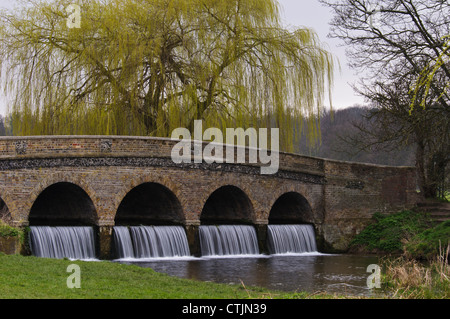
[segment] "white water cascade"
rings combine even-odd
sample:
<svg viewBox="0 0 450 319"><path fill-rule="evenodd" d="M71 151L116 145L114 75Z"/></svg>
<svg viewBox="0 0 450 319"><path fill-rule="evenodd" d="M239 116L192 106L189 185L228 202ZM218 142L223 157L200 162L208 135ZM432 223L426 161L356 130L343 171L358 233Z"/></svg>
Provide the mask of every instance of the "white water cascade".
<svg viewBox="0 0 450 319"><path fill-rule="evenodd" d="M121 226L114 226L114 237L117 259L130 258L149 258L172 257L180 257L189 256L190 252L186 234L184 228L180 226L133 226L129 227Z"/></svg>
<svg viewBox="0 0 450 319"><path fill-rule="evenodd" d="M29 236L32 254L38 257L53 258L60 259L64 258L77 259L95 259L95 248L94 231L92 227L73 227L63 226L59 227L41 226L31 226Z"/></svg>
<svg viewBox="0 0 450 319"><path fill-rule="evenodd" d="M317 248L315 238L315 233L312 225L268 225L268 246L270 254L300 253L311 252L316 252Z"/></svg>
<svg viewBox="0 0 450 319"><path fill-rule="evenodd" d="M113 237L116 256L120 259L125 258L134 258L134 250L130 233L128 227L122 226L115 226L114 228Z"/></svg>
<svg viewBox="0 0 450 319"><path fill-rule="evenodd" d="M253 226L243 225L221 225L217 226L199 226L199 233L201 252L203 256L212 256L216 255L220 256L231 255L252 255L259 254L258 240L257 237L256 232Z"/></svg>

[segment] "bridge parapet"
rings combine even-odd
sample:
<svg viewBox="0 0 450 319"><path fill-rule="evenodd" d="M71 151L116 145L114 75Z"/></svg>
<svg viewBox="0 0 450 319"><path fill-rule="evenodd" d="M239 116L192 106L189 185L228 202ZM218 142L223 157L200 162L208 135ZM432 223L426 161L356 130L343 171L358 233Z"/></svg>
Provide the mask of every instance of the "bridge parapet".
<svg viewBox="0 0 450 319"><path fill-rule="evenodd" d="M0 137L0 160L13 159L34 159L38 158L73 157L134 157L171 158L171 153L173 148L179 141L166 138L148 137L112 136L28 136L26 137ZM323 177L324 159L297 155L288 153L280 152L279 154L280 170L308 173ZM261 167L262 163L257 163L253 164L248 160L250 151L248 147L245 147L246 159L245 165ZM203 150L208 144L207 142L203 142ZM223 161L226 162L225 153L224 151ZM236 150L243 147L233 146Z"/></svg>

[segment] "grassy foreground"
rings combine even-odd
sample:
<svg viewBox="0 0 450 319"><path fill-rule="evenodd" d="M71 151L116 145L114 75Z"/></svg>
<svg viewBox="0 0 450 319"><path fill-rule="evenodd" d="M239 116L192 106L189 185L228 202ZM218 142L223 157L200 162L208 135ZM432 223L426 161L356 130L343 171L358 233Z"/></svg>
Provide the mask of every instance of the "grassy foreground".
<svg viewBox="0 0 450 319"><path fill-rule="evenodd" d="M276 292L260 288L246 287L239 285L218 284L178 278L155 272L151 269L132 265L125 265L106 261L96 262L90 262L50 259L16 255L0 255L0 298L13 299L17 298L26 299L84 299L208 299L287 298L305 298L307 294ZM67 283L68 278L74 272L67 272L67 267L72 264L80 265L80 288L68 288Z"/></svg>

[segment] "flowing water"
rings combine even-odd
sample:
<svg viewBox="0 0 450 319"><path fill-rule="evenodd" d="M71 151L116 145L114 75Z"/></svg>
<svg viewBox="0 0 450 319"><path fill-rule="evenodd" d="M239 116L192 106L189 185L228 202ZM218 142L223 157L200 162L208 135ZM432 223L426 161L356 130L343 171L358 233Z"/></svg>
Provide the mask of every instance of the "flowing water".
<svg viewBox="0 0 450 319"><path fill-rule="evenodd" d="M367 278L372 274L367 272L367 267L378 262L378 257L371 257L344 255L328 255L317 252L313 227L308 225L268 225L268 240L270 255L263 255L259 253L258 241L254 227L239 225L220 225L218 226L199 226L199 234L202 257L191 257L184 227L174 226L144 226L130 227L118 226L114 227L114 245L117 257L116 262L134 264L178 277L222 283L244 284L248 286L259 286L277 290L292 291L321 292L370 296L373 292L367 288ZM63 227L31 226L30 231L30 244L33 254L40 257L83 259L95 259L95 245L93 227Z"/></svg>
<svg viewBox="0 0 450 319"><path fill-rule="evenodd" d="M269 289L293 292L302 292L317 293L321 292L360 296L371 296L375 293L367 287L367 279L372 274L367 272L367 267L372 264L377 264L379 258L370 256L336 255L328 255L317 253L305 253L307 254L264 255L249 257L207 257L166 260L127 261L123 260L118 262L152 268L156 271L183 278L231 284L243 284L247 287L252 286L264 287Z"/></svg>
<svg viewBox="0 0 450 319"><path fill-rule="evenodd" d="M133 227L116 226L114 229L114 241L118 258L160 258L190 256L189 246L184 228L180 226L131 226Z"/></svg>
<svg viewBox="0 0 450 319"><path fill-rule="evenodd" d="M132 235L136 240L137 244L136 255L137 258L157 257L166 257L189 256L190 254L188 242L184 228L180 226L157 226L153 227L131 227Z"/></svg>
<svg viewBox="0 0 450 319"><path fill-rule="evenodd" d="M259 247L256 232L253 226L241 225L221 225L217 226L199 226L199 233L201 252L202 256L215 256L238 255L252 255L259 254Z"/></svg>
<svg viewBox="0 0 450 319"><path fill-rule="evenodd" d="M314 229L312 225L268 225L268 249L271 254L300 253L311 252L317 252Z"/></svg>
<svg viewBox="0 0 450 319"><path fill-rule="evenodd" d="M243 284L247 286L259 286L276 290L293 291L322 292L370 296L373 292L367 288L367 279L370 274L367 270L368 265L377 263L377 258L371 257L336 255L328 255L317 252L314 230L311 225L269 225L268 230L268 241L271 255L265 255L259 254L258 241L254 227L241 225L220 225L216 226L199 226L199 235L202 257L190 257L186 255L180 258L165 259L121 259L116 262L152 268L156 271L183 278L233 284Z"/></svg>
<svg viewBox="0 0 450 319"><path fill-rule="evenodd" d="M94 232L92 227L60 227L38 226L30 226L30 244L33 255L40 257L52 258L89 259L96 259L95 248Z"/></svg>
<svg viewBox="0 0 450 319"><path fill-rule="evenodd" d="M128 227L122 226L115 226L113 230L113 238L115 250L115 256L120 259L127 258L134 258L135 255L131 237Z"/></svg>

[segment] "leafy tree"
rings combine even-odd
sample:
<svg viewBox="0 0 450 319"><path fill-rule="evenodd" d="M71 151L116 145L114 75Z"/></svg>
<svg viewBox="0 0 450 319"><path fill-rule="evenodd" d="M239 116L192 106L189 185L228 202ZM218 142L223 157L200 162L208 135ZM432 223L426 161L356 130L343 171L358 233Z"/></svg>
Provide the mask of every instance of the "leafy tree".
<svg viewBox="0 0 450 319"><path fill-rule="evenodd" d="M292 149L291 129L295 118L319 109L332 83L333 57L322 48L316 34L308 29L287 30L280 25L279 6L276 0L83 0L80 6L81 28L67 28L67 18L73 13L65 11L71 1L65 0L38 1L30 0L20 8L11 13L3 12L0 19L0 61L6 65L8 82L5 89L16 98L11 111L15 116L14 128L16 134L120 134L168 136L173 129L179 127L193 128L194 120L202 119L206 122L205 129L209 126L223 127L270 127L274 125L281 128L282 148ZM316 128L311 126L310 136L315 136Z"/></svg>
<svg viewBox="0 0 450 319"><path fill-rule="evenodd" d="M449 75L447 66L450 61L450 35L442 37L445 43L440 54L429 63L422 71L418 77L415 84L411 89L413 93L413 98L411 104L411 109L413 110L416 103L419 102L422 107L426 108L426 100L432 87L435 87L434 81L444 81L445 86L444 87L441 94L437 97L437 101L446 96L450 85ZM417 101L417 96L423 96L422 101ZM443 73L445 74L444 78L438 75Z"/></svg>
<svg viewBox="0 0 450 319"><path fill-rule="evenodd" d="M375 147L396 145L401 148L407 145L415 145L416 165L418 171L420 188L425 196L432 197L437 195L440 180L445 180L445 168L450 160L449 93L447 89L450 77L450 69L446 57L448 53L448 43L444 37L450 33L450 3L445 0L389 0L385 1L363 0L320 0L334 10L331 36L341 39L349 46L348 52L352 66L364 76L355 89L368 100L373 108L367 119L374 125L360 125L360 135L353 141L365 150ZM427 80L426 84L414 90L418 78L424 74Z"/></svg>

